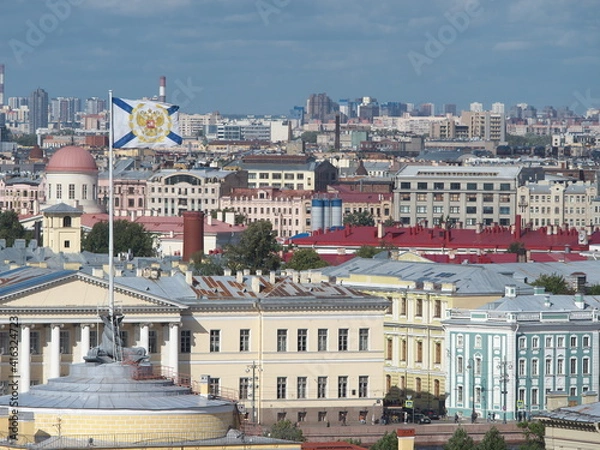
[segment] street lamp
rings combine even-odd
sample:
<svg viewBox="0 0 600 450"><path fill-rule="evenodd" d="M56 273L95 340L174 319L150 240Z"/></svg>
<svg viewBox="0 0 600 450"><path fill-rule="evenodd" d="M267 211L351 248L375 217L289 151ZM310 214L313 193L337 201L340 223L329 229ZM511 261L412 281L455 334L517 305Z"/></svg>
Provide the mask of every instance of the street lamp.
<svg viewBox="0 0 600 450"><path fill-rule="evenodd" d="M507 415L507 383L509 378L507 372L507 364L509 369L512 369L512 365L506 361L501 362L497 367L498 369L502 369L503 373L502 378L503 385L503 389L501 392L503 395L503 423L506 424L507 422L506 413Z"/></svg>
<svg viewBox="0 0 600 450"><path fill-rule="evenodd" d="M474 358L469 358L467 368L470 369L471 373L471 392L472 408L472 412L471 417L472 423L474 423L477 416L476 410L475 407L475 369Z"/></svg>
<svg viewBox="0 0 600 450"><path fill-rule="evenodd" d="M252 372L251 385L252 396L251 400L252 418L252 423L256 425L256 391L257 383L256 385L257 380L256 371L261 370L259 366L253 361L251 365L249 365L245 368L246 373Z"/></svg>

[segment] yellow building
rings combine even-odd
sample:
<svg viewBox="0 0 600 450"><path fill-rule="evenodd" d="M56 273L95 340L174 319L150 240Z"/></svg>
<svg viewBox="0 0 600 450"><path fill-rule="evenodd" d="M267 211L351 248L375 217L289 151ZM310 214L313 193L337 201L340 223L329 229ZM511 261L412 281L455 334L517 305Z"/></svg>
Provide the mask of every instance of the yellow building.
<svg viewBox="0 0 600 450"><path fill-rule="evenodd" d="M268 424L278 420L336 422L344 416L355 422L371 414L385 393L383 382L383 317L389 302L350 289L293 275L282 277L243 274L214 277L195 277L174 267L150 265L142 260L119 263L116 267L115 300L117 310L125 316L119 333L125 346L146 348L151 362L175 375L205 384L211 395L239 400L248 413L248 419ZM20 380L19 392L25 394L31 385L47 383L51 379L67 375L71 364L82 362L89 349L97 345L102 327L97 311L106 309L108 284L106 273L101 267L67 270L21 267L0 274L0 346L5 350L0 359L0 385L6 393L12 368L9 352L11 335L17 332L20 344L17 349ZM11 317L18 318L18 326L11 328Z"/></svg>
<svg viewBox="0 0 600 450"><path fill-rule="evenodd" d="M355 258L339 266L322 269L322 274L328 276L338 284L387 299L391 304L385 316L384 330L385 362L384 369L386 394L394 387L399 388L401 403L411 395L415 407L443 410L447 393L446 378L447 358L454 353L446 345L446 332L442 323L450 308L475 308L504 295L505 285L517 285L522 292L532 289L508 277L487 272L483 266L441 265L429 262L418 256L409 253L403 255L404 261ZM388 396L388 400L399 400L392 396Z"/></svg>

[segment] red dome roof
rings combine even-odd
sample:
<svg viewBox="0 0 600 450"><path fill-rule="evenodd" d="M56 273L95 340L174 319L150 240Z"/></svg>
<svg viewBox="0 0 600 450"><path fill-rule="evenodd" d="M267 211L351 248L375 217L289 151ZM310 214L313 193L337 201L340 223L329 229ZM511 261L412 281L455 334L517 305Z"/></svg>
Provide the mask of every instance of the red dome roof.
<svg viewBox="0 0 600 450"><path fill-rule="evenodd" d="M52 156L46 167L46 172L79 173L83 172L88 173L93 172L97 172L98 170L95 160L89 152L81 147L73 146L68 146L60 149Z"/></svg>

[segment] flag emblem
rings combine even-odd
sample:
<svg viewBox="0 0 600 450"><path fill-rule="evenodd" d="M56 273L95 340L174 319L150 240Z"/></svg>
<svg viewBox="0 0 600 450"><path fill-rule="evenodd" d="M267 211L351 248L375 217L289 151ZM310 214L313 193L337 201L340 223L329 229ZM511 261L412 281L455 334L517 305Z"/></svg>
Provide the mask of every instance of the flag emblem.
<svg viewBox="0 0 600 450"><path fill-rule="evenodd" d="M179 133L178 112L179 106L149 101L134 101L117 98L113 98L113 116L114 140L113 147L118 148L148 148L173 146L181 144L182 139Z"/></svg>

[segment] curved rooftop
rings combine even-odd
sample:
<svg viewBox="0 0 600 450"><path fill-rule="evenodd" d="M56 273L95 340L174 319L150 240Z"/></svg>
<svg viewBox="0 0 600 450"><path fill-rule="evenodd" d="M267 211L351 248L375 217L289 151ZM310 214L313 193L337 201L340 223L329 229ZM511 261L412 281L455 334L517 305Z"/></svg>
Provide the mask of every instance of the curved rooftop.
<svg viewBox="0 0 600 450"><path fill-rule="evenodd" d="M98 168L94 159L90 153L81 147L73 146L67 146L58 150L50 159L46 167L46 171L49 173L98 173Z"/></svg>
<svg viewBox="0 0 600 450"><path fill-rule="evenodd" d="M19 409L73 409L94 410L179 411L184 410L188 413L210 414L233 411L233 402L208 398L194 394L189 387L176 385L171 378L153 376L152 365L132 366L118 363L108 364L83 363L72 365L70 376L50 379L47 384L32 386L29 392L19 394ZM0 397L0 406L9 406L11 395Z"/></svg>

